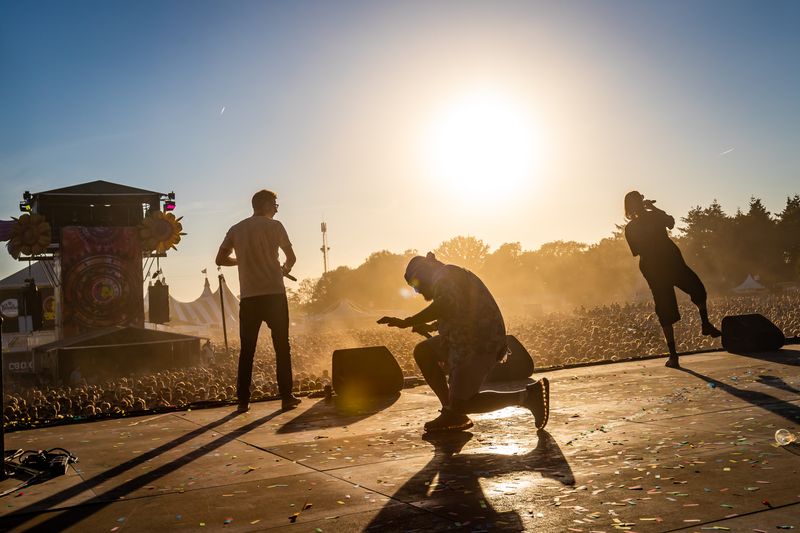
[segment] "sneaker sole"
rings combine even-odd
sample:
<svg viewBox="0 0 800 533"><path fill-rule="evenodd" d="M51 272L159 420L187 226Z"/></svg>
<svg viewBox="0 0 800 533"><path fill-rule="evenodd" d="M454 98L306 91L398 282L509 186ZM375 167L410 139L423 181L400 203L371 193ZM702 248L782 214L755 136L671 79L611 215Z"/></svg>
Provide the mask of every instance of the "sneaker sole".
<svg viewBox="0 0 800 533"><path fill-rule="evenodd" d="M423 433L432 433L454 431L461 431L472 428L474 424L471 420L469 421L457 426L437 427L431 428L425 427Z"/></svg>
<svg viewBox="0 0 800 533"><path fill-rule="evenodd" d="M546 377L542 377L540 381L542 384L541 391L542 389L542 397L544 409L544 414L543 419L541 423L536 425L537 429L542 429L546 426L549 419L549 404L550 400L549 385L549 381Z"/></svg>

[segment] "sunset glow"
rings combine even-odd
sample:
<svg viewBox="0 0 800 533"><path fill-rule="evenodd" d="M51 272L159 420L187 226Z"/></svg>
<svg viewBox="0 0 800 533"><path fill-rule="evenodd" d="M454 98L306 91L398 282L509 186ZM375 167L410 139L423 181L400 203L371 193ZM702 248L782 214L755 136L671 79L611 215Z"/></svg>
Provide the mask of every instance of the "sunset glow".
<svg viewBox="0 0 800 533"><path fill-rule="evenodd" d="M524 105L498 90L477 90L457 97L447 104L434 119L426 140L426 151L428 167L434 182L465 203L475 203L489 198L496 199L510 194L527 180L531 179L539 147L534 125L531 116Z"/></svg>

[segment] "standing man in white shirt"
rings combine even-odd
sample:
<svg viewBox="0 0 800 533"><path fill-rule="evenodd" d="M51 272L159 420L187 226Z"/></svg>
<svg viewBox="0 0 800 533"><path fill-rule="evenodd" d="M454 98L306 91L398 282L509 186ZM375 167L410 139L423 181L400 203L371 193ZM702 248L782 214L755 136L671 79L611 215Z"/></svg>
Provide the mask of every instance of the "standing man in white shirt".
<svg viewBox="0 0 800 533"><path fill-rule="evenodd" d="M240 337L241 349L239 358L237 383L238 413L249 411L250 390L253 362L261 322L266 322L270 329L276 357L277 382L284 410L295 408L301 400L292 394L293 381L288 333L289 319L288 306L283 277L290 272L296 261L296 257L284 226L273 218L278 210L277 195L272 191L264 189L256 192L252 199L253 215L232 226L227 233L219 249L216 259L217 266L238 266L240 286ZM279 261L279 249L283 251L286 259L282 266Z"/></svg>

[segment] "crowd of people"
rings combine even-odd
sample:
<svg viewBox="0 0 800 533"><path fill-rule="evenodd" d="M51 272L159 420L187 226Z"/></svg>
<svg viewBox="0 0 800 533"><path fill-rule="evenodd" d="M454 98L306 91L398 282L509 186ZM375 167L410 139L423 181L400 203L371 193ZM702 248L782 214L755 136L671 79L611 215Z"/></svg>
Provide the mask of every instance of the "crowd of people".
<svg viewBox="0 0 800 533"><path fill-rule="evenodd" d="M227 355L218 341L214 357L205 358L203 364L194 367L107 379L86 376L64 384L7 384L4 406L4 420L7 428L22 428L74 420L126 415L161 410L182 409L196 406L235 403L238 344L231 341ZM516 336L531 354L538 369L662 354L665 350L661 330L650 302L620 305L615 304L587 309L580 308L571 313L548 313L537 316L507 316L508 333ZM411 378L419 374L412 355L414 346L422 338L411 331L373 326L354 329L320 329L296 334L291 337L294 392L300 395L317 393L331 383L330 374L331 353L336 349L384 345L394 354L405 376ZM763 314L781 328L787 337L800 337L800 293L795 291L776 294L723 297L709 300L709 309L712 320L719 324L724 316L751 313ZM276 398L278 394L275 372L275 356L265 327L254 362L252 401ZM696 309L688 301L680 305L683 320L675 326L681 352L721 348L720 340L702 336Z"/></svg>
<svg viewBox="0 0 800 533"><path fill-rule="evenodd" d="M662 331L650 301L620 305L615 304L586 309L579 309L572 313L552 313L533 319L511 318L508 325L509 333L516 335L533 357L537 367L554 367L607 360L614 360L663 354L665 350ZM774 322L789 337L800 336L800 292L779 294L736 296L712 299L709 303L709 313L713 323L720 324L724 316L754 313L762 314ZM710 349L722 349L721 339L702 335L697 309L687 300L679 305L682 320L675 324L678 352L688 352Z"/></svg>

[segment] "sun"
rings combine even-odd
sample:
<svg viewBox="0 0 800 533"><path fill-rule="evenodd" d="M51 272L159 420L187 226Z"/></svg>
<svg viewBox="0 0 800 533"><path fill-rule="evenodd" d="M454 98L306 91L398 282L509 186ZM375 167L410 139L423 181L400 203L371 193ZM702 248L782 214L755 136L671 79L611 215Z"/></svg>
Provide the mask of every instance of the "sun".
<svg viewBox="0 0 800 533"><path fill-rule="evenodd" d="M485 200L506 198L512 195L530 180L536 160L538 144L533 120L526 106L500 91L484 89L470 92L451 101L433 120L424 144L428 169L434 181L441 185L450 198L458 198L468 203L474 203Z"/></svg>

